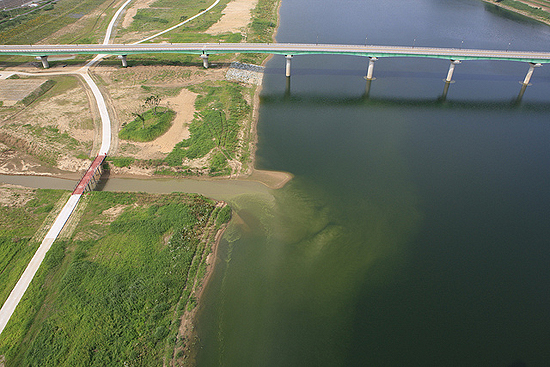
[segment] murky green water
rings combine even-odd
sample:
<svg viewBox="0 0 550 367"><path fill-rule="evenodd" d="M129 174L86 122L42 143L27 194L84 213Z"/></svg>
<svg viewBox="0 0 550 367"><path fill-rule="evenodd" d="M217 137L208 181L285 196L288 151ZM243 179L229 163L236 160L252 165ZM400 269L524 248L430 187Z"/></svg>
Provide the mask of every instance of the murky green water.
<svg viewBox="0 0 550 367"><path fill-rule="evenodd" d="M446 101L440 99L449 62L444 60L380 59L375 66L376 79L366 95L364 58L327 56L300 56L293 58L293 74L289 91L284 76L284 58L275 56L268 65L260 111L258 160L260 168L289 171L297 177L283 189L273 192L273 198L245 195L232 199L238 216L221 244L218 265L204 296L199 316L199 366L509 366L514 365L545 366L550 359L550 292L550 228L549 213L550 69L538 68L520 104L514 103L528 67L519 63L493 62L465 62L457 66ZM477 0L341 1L283 0L278 41L342 43L410 45L461 47L480 47L500 49L546 49L550 38L550 28L512 16L506 17Z"/></svg>
<svg viewBox="0 0 550 367"><path fill-rule="evenodd" d="M538 68L521 102L517 99L528 65L509 62L465 62L457 66L446 100L441 99L448 60L380 59L375 66L375 79L367 92L364 78L367 61L359 57L297 56L293 60L290 89L284 77L284 58L275 56L267 66L260 114L258 168L288 171L296 177L282 190L269 191L259 184L240 183L110 180L107 189L161 192L192 191L231 201L237 214L220 245L217 268L201 301L198 328L198 366L547 366L550 360L550 224L548 219L550 170L550 67ZM438 46L525 50L549 50L550 28L497 10L477 0L322 0L283 0L279 42L309 42ZM72 188L75 182L41 180L41 184Z"/></svg>

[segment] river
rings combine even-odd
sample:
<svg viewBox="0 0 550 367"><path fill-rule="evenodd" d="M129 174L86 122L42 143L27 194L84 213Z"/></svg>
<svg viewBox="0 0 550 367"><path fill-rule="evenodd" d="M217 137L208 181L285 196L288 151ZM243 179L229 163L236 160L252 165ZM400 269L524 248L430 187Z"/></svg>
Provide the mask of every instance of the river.
<svg viewBox="0 0 550 367"><path fill-rule="evenodd" d="M259 168L291 172L296 177L284 189L272 191L273 198L246 193L231 199L237 214L220 245L218 264L200 304L198 328L198 366L543 366L550 362L550 282L549 215L550 67L538 68L521 102L516 101L528 66L524 63L471 61L457 65L446 99L441 98L449 62L445 60L385 58L375 62L374 79L367 94L364 78L368 61L359 57L325 56L296 56L292 61L292 76L289 90L284 75L284 57L278 56L268 62L261 100L257 159ZM291 0L283 0L277 41L290 42L408 45L521 50L548 50L550 27L496 10L478 0Z"/></svg>
<svg viewBox="0 0 550 367"><path fill-rule="evenodd" d="M241 181L143 180L109 179L102 189L156 192L191 191L230 201L236 214L220 245L216 269L201 299L197 328L198 366L547 366L550 359L550 224L548 219L550 170L550 67L538 67L521 101L518 97L528 65L514 62L469 61L458 64L446 98L442 98L448 60L388 58L376 61L370 90L364 78L368 61L359 57L327 56L295 56L290 84L284 76L284 57L276 56L267 65L261 98L257 168L291 172L295 178L281 190L269 190L260 183ZM404 45L524 50L549 50L550 27L507 13L476 0L283 0L278 42L290 42ZM0 175L0 181L33 186L73 189L75 181Z"/></svg>

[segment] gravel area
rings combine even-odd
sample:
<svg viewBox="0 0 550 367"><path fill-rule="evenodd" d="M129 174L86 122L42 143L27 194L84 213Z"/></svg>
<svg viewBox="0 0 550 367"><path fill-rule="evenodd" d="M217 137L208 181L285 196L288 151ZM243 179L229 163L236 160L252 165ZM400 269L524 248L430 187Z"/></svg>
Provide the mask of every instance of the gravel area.
<svg viewBox="0 0 550 367"><path fill-rule="evenodd" d="M229 69L226 74L226 80L236 81L248 84L261 85L265 68L261 66L236 62L232 62Z"/></svg>

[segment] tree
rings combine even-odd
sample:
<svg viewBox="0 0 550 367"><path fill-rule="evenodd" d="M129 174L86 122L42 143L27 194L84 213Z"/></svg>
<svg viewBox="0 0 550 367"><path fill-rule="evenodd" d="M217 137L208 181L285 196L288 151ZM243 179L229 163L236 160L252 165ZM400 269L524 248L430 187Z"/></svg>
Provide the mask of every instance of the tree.
<svg viewBox="0 0 550 367"><path fill-rule="evenodd" d="M143 115L144 115L144 106L140 106L136 108L132 111L130 112L133 117L141 119L142 125L143 129L145 126L145 119Z"/></svg>
<svg viewBox="0 0 550 367"><path fill-rule="evenodd" d="M145 97L144 105L146 108L151 109L153 110L153 114L156 114L157 111L156 110L161 101L160 97L157 95L152 95L146 98Z"/></svg>

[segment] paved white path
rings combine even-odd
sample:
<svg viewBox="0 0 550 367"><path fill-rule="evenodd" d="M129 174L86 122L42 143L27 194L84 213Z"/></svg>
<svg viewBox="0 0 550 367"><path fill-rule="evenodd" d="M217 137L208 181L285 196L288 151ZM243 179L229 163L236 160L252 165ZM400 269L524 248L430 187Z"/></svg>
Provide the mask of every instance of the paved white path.
<svg viewBox="0 0 550 367"><path fill-rule="evenodd" d="M73 193L59 214L30 262L0 310L0 334L2 333L8 322L29 286L51 246L56 239L80 200L82 194L75 194ZM97 59L94 63L88 64L77 72L86 82L92 91L99 110L102 123L102 144L100 148L99 154L107 154L109 150L111 141L111 123L106 104L104 99L98 87L88 73L89 66L102 59L102 57L96 57L92 61ZM116 20L123 10L132 0L127 0L118 10L109 24L105 38L103 43L108 44ZM63 72L55 73L40 73L51 75L68 74ZM20 74L32 75L31 73L22 73Z"/></svg>
<svg viewBox="0 0 550 367"><path fill-rule="evenodd" d="M49 249L59 234L66 222L77 205L81 195L72 195L59 214L51 228L46 235L38 249L4 304L0 312L0 334L4 329L35 275Z"/></svg>

